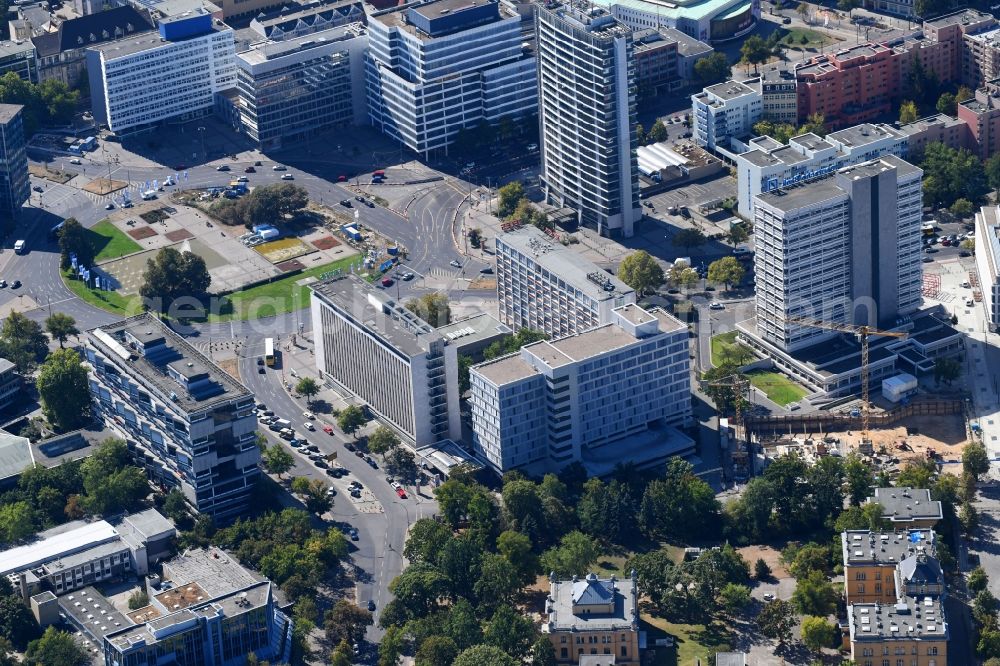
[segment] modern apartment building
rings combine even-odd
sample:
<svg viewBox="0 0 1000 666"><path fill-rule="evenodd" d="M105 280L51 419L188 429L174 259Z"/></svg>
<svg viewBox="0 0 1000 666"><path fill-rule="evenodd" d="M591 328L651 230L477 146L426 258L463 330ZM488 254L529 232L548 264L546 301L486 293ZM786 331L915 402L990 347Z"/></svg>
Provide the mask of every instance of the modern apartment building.
<svg viewBox="0 0 1000 666"><path fill-rule="evenodd" d="M869 498L869 502L881 505L883 512L883 519L891 524L896 529L921 529L932 530L943 518L942 502L932 499L929 489L918 489L906 487L890 487L886 488L875 488L873 497Z"/></svg>
<svg viewBox="0 0 1000 666"><path fill-rule="evenodd" d="M443 439L460 439L460 431L456 359L445 353L450 340L384 292L375 289L359 278L350 275L313 284L311 305L317 369L324 380L365 402L376 415L416 446L435 443Z"/></svg>
<svg viewBox="0 0 1000 666"><path fill-rule="evenodd" d="M970 146L980 159L984 160L1000 151L1000 78L989 81L976 90L973 98L961 102L958 106L958 118L967 125Z"/></svg>
<svg viewBox="0 0 1000 666"><path fill-rule="evenodd" d="M777 189L756 196L754 223L756 239L755 269L757 278L756 329L761 339L787 353L837 337L837 332L787 323L785 317L800 316L834 322L895 326L896 318L916 311L921 299L921 170L891 154L878 159L846 168L800 185Z"/></svg>
<svg viewBox="0 0 1000 666"><path fill-rule="evenodd" d="M154 128L163 121L194 118L212 112L216 94L236 86L237 76L233 30L202 9L159 20L159 33L148 33L103 44L87 51L87 63L95 121L105 124L115 134L131 133Z"/></svg>
<svg viewBox="0 0 1000 666"><path fill-rule="evenodd" d="M609 474L617 463L628 461L643 466L661 463L671 456L690 452L694 441L675 429L688 423L691 411L688 339L686 326L659 308L646 311L633 303L615 308L610 322L577 334L527 345L517 353L473 366L470 373L473 444L475 452L499 474L518 467L538 472L557 470L573 462L581 462L593 476Z"/></svg>
<svg viewBox="0 0 1000 666"><path fill-rule="evenodd" d="M521 16L505 5L493 0L434 0L430 2L415 2L372 13L368 20L369 56L367 72L367 89L370 121L374 126L412 150L427 155L433 151L447 149L461 129L474 127L482 122L496 123L502 118L514 118L535 113L537 101L536 63L523 30Z"/></svg>
<svg viewBox="0 0 1000 666"><path fill-rule="evenodd" d="M100 44L149 32L154 28L147 15L127 4L61 22L55 31L42 33L31 38L37 52L38 68L38 80L43 81L51 79L63 82L72 88L78 85L81 77L86 70L86 50Z"/></svg>
<svg viewBox="0 0 1000 666"><path fill-rule="evenodd" d="M277 590L270 581L243 568L226 553L215 548L188 551L163 565L165 584L149 590L149 605L124 613L119 610L92 586L57 599L46 599L42 604L55 606L55 619L61 616L102 649L104 666L131 666L160 663L210 664L224 666L245 666L251 654L259 661L286 663L290 660L292 620L280 610Z"/></svg>
<svg viewBox="0 0 1000 666"><path fill-rule="evenodd" d="M547 617L541 628L542 634L551 641L557 664L589 664L600 665L613 664L638 666L640 664L638 594L634 570L631 577L619 579L614 576L604 580L591 572L581 579L575 576L570 580L559 581L553 573L550 577L550 590L545 609Z"/></svg>
<svg viewBox="0 0 1000 666"><path fill-rule="evenodd" d="M747 143L752 149L735 157L738 183L738 209L741 215L753 220L757 195L830 174L842 168L888 155L907 157L909 137L901 130L889 125L867 123L828 134L825 138L809 133L791 138L787 145L765 136L752 139Z"/></svg>
<svg viewBox="0 0 1000 666"><path fill-rule="evenodd" d="M635 290L570 249L555 241L533 226L525 226L496 236L496 270L500 320L515 330L526 328L539 330L553 338L579 333L610 321L614 308L637 301Z"/></svg>
<svg viewBox="0 0 1000 666"><path fill-rule="evenodd" d="M38 67L34 45L30 40L18 41L6 41L0 42L0 76L9 72L14 72L23 80L34 83L38 81Z"/></svg>
<svg viewBox="0 0 1000 666"><path fill-rule="evenodd" d="M975 257L978 280L986 315L986 320L990 330L996 332L1000 331L1000 210L995 206L984 206L975 216Z"/></svg>
<svg viewBox="0 0 1000 666"><path fill-rule="evenodd" d="M46 590L59 595L87 586L147 574L150 565L170 554L176 531L173 524L155 510L150 509L116 519L113 524L107 520L73 521L41 532L29 543L0 552L0 576L6 577L15 591L26 603L29 598Z"/></svg>
<svg viewBox="0 0 1000 666"><path fill-rule="evenodd" d="M920 162L927 146L932 143L942 143L954 149L970 148L974 146L969 126L961 118L957 118L943 114L934 114L906 124L893 124L895 128L906 136L907 142L907 150L903 157L914 162Z"/></svg>
<svg viewBox="0 0 1000 666"><path fill-rule="evenodd" d="M127 441L138 464L144 467L154 482L168 488L178 487L194 510L211 516L219 523L230 520L247 510L251 493L259 474L260 451L255 440L257 425L253 411L254 395L154 316L142 314L87 332L86 354L90 367L89 384L95 408Z"/></svg>
<svg viewBox="0 0 1000 666"><path fill-rule="evenodd" d="M270 41L254 44L236 55L237 85L234 107L246 135L259 144L262 150L274 150L286 143L304 139L316 132L333 127L364 124L367 116L364 89L367 38L362 24L357 23L274 42Z"/></svg>
<svg viewBox="0 0 1000 666"><path fill-rule="evenodd" d="M761 120L764 112L763 96L758 86L730 80L725 82L705 87L702 92L692 95L693 138L701 146L711 150L730 148L730 140L749 135L754 124Z"/></svg>
<svg viewBox="0 0 1000 666"><path fill-rule="evenodd" d="M636 79L632 31L608 12L597 8L586 11L566 5L551 9L539 5L534 8L538 50L538 74L542 169L540 177L546 199L553 204L573 210L580 224L596 228L600 233L632 237L635 223L642 217L639 199L636 122Z"/></svg>
<svg viewBox="0 0 1000 666"><path fill-rule="evenodd" d="M815 56L805 63L796 65L795 74L798 84L798 116L801 123L814 114L822 114L828 127L842 127L872 120L891 111L893 101L900 96L902 82L899 69L899 55L891 48L882 44L868 43L842 49L833 53Z"/></svg>
<svg viewBox="0 0 1000 666"><path fill-rule="evenodd" d="M762 116L775 122L786 123L794 125L798 123L798 107L797 84L794 73L776 66L767 66L762 69L759 83L762 99Z"/></svg>
<svg viewBox="0 0 1000 666"><path fill-rule="evenodd" d="M31 193L28 170L25 135L23 121L23 106L12 104L0 104L0 223L9 222L18 216L22 205L29 199Z"/></svg>

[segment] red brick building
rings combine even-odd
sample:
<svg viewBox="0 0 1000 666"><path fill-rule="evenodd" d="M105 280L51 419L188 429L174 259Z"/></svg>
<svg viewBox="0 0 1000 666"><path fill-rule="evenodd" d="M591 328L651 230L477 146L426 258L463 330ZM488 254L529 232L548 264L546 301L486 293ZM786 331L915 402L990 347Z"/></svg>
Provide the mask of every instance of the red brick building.
<svg viewBox="0 0 1000 666"><path fill-rule="evenodd" d="M799 121L803 122L814 113L823 114L829 128L840 128L872 120L892 110L892 102L899 98L901 92L900 53L885 45L870 43L848 48L829 54L814 57L809 62L796 67Z"/></svg>

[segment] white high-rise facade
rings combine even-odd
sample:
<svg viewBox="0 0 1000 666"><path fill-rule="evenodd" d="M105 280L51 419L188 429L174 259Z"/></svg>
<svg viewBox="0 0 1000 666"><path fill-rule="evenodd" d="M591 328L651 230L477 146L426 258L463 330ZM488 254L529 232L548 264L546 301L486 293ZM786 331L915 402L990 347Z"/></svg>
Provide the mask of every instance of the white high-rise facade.
<svg viewBox="0 0 1000 666"><path fill-rule="evenodd" d="M542 181L547 199L553 204L576 210L580 224L596 227L600 232L632 237L635 223L641 218L638 178L636 121L636 94L632 31L605 10L596 8L586 12L567 6L552 10L536 6L536 29L538 54L539 110L542 158Z"/></svg>
<svg viewBox="0 0 1000 666"><path fill-rule="evenodd" d="M916 311L921 301L921 170L896 156L890 155L848 168L822 178L755 196L756 335L782 351L792 352L837 336L837 332L786 323L787 316L798 316L832 322L894 327L899 317Z"/></svg>

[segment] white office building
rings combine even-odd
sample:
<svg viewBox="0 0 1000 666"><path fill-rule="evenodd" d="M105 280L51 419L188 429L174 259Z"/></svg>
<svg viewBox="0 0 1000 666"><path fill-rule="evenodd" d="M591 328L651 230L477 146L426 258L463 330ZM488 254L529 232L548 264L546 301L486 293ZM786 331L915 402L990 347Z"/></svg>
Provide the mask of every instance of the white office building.
<svg viewBox="0 0 1000 666"><path fill-rule="evenodd" d="M541 180L547 201L574 211L580 224L594 227L601 233L632 237L635 224L642 216L639 199L636 122L636 78L632 31L606 11L594 8L587 12L565 5L550 10L538 4L535 9L538 50L539 113L541 136L542 166Z"/></svg>
<svg viewBox="0 0 1000 666"><path fill-rule="evenodd" d="M885 157L841 170L831 175L757 195L755 207L756 336L784 352L793 352L838 336L837 332L787 323L784 318L796 316L832 322L894 327L899 317L917 311L921 297L921 170L896 156Z"/></svg>
<svg viewBox="0 0 1000 666"><path fill-rule="evenodd" d="M996 206L985 206L977 213L975 223L975 255L978 278L987 317L987 324L993 332L1000 331L1000 212Z"/></svg>
<svg viewBox="0 0 1000 666"><path fill-rule="evenodd" d="M526 226L496 236L496 270L500 320L515 330L526 328L542 331L553 338L576 334L612 320L612 311L617 307L637 301L632 288L534 227Z"/></svg>
<svg viewBox="0 0 1000 666"><path fill-rule="evenodd" d="M763 118L763 97L758 80L752 84L728 81L705 87L702 92L692 95L692 117L693 137L699 145L711 150L721 149L726 150L730 149L731 140L751 134L753 125Z"/></svg>
<svg viewBox="0 0 1000 666"><path fill-rule="evenodd" d="M756 195L832 173L842 168L890 155L905 158L908 152L908 135L889 125L866 123L828 134L824 139L810 132L790 139L787 145L767 136L756 137L749 142L750 150L735 156L738 183L738 209L741 215L753 220Z"/></svg>
<svg viewBox="0 0 1000 666"><path fill-rule="evenodd" d="M367 90L370 120L374 126L412 150L426 155L432 151L447 148L461 129L534 113L537 105L536 61L522 33L521 17L507 6L491 0L432 0L428 2L415 2L372 13L368 20L369 50L367 73Z"/></svg>
<svg viewBox="0 0 1000 666"><path fill-rule="evenodd" d="M633 462L641 466L662 463L667 457L692 452L693 441L675 428L688 424L691 413L689 356L687 327L658 307L647 311L632 303L614 309L611 322L574 335L527 345L514 354L473 366L470 373L472 396L470 402L475 453L499 473L520 467L535 472L557 470L572 462L582 462L591 474L608 474L618 463Z"/></svg>
<svg viewBox="0 0 1000 666"><path fill-rule="evenodd" d="M87 61L95 119L117 134L130 133L152 128L165 120L185 120L212 112L216 94L236 86L237 75L233 31L202 8L159 20L159 33L148 33L103 44L87 51Z"/></svg>

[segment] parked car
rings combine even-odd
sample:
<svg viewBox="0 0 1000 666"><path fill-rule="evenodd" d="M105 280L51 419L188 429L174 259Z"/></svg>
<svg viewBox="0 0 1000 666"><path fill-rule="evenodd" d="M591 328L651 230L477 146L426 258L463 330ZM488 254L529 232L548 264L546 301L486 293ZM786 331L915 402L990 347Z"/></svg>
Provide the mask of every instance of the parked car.
<svg viewBox="0 0 1000 666"><path fill-rule="evenodd" d="M315 428L312 422L306 422L302 425L309 431L315 431Z"/></svg>
<svg viewBox="0 0 1000 666"><path fill-rule="evenodd" d="M376 605L374 601L375 600L369 600L367 606L369 612L374 612L376 609Z"/></svg>
<svg viewBox="0 0 1000 666"><path fill-rule="evenodd" d="M14 280L12 284L11 285L11 289L16 289L20 288L22 284L20 280Z"/></svg>
<svg viewBox="0 0 1000 666"><path fill-rule="evenodd" d="M288 181L294 180L294 175L290 173L286 173L281 176L281 180Z"/></svg>
<svg viewBox="0 0 1000 666"><path fill-rule="evenodd" d="M231 170L229 166L224 164L223 165L219 165L216 169L217 171L222 172L227 172Z"/></svg>
<svg viewBox="0 0 1000 666"><path fill-rule="evenodd" d="M407 499L407 496L403 488L396 488L396 494L402 499Z"/></svg>
<svg viewBox="0 0 1000 666"><path fill-rule="evenodd" d="M329 425L323 425L322 430L326 433L333 436L334 432L333 427Z"/></svg>
<svg viewBox="0 0 1000 666"><path fill-rule="evenodd" d="M253 166L249 166L244 169L244 173L256 173L256 170Z"/></svg>
<svg viewBox="0 0 1000 666"><path fill-rule="evenodd" d="M721 310L725 309L725 305L719 302L714 301L710 303L710 309L715 310Z"/></svg>
<svg viewBox="0 0 1000 666"><path fill-rule="evenodd" d="M352 207L352 203L349 199L345 199L340 201L340 205L350 208Z"/></svg>
<svg viewBox="0 0 1000 666"><path fill-rule="evenodd" d="M303 417L310 421L316 420L315 414L312 412L307 410L303 412Z"/></svg>
<svg viewBox="0 0 1000 666"><path fill-rule="evenodd" d="M275 171L283 171L287 170L287 167L283 165L279 164L276 164L272 166L272 170Z"/></svg>
<svg viewBox="0 0 1000 666"><path fill-rule="evenodd" d="M394 285L394 280L392 278L386 277L381 280L382 287L388 287L392 286L393 283Z"/></svg>
<svg viewBox="0 0 1000 666"><path fill-rule="evenodd" d="M413 273L411 272L407 272L403 274L402 273L401 278L402 280L407 281L411 280L415 277Z"/></svg>

